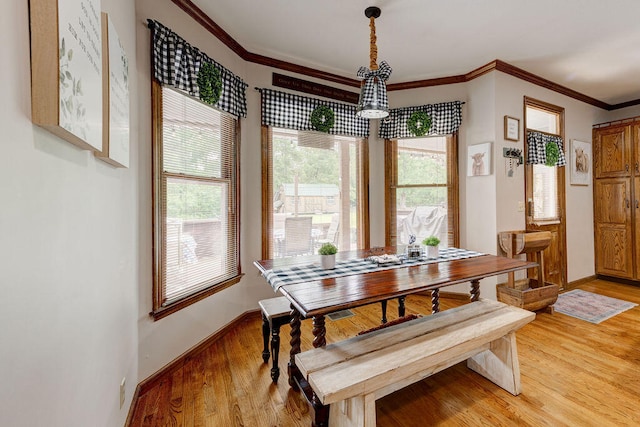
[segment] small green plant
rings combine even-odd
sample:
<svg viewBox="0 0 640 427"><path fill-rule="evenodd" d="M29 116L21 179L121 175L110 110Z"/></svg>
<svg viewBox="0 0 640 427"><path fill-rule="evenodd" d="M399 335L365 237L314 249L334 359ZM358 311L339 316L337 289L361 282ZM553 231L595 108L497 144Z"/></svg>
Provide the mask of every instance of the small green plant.
<svg viewBox="0 0 640 427"><path fill-rule="evenodd" d="M440 239L435 236L429 236L422 241L423 244L427 246L438 246L440 242Z"/></svg>
<svg viewBox="0 0 640 427"><path fill-rule="evenodd" d="M330 243L325 243L319 248L318 253L321 255L331 255L336 254L338 249L337 248L334 244Z"/></svg>

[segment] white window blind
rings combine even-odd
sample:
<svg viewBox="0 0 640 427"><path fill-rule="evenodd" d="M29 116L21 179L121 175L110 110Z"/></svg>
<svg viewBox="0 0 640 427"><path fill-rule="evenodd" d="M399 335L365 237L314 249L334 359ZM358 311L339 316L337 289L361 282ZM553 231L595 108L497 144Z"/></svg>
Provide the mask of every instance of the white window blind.
<svg viewBox="0 0 640 427"><path fill-rule="evenodd" d="M159 287L156 291L155 309L168 306L176 302L222 283L238 275L239 271L238 260L236 206L236 119L171 88L162 87L162 125L156 127L161 134L156 151L156 177L159 186L156 194L158 255L160 259L159 276L154 283Z"/></svg>

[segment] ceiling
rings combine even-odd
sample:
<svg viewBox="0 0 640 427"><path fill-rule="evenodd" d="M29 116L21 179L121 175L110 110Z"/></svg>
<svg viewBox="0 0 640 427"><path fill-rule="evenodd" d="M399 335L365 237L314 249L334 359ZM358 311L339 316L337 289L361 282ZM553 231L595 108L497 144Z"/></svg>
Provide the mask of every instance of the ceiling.
<svg viewBox="0 0 640 427"><path fill-rule="evenodd" d="M358 67L369 65L369 21L364 15L364 8L377 5L383 12L376 22L378 61L386 60L394 70L387 83L400 83L465 74L496 59L500 60L580 93L612 105L640 99L640 0L483 0L441 0L437 2L422 0L268 0L191 0L194 4L249 52L354 79Z"/></svg>

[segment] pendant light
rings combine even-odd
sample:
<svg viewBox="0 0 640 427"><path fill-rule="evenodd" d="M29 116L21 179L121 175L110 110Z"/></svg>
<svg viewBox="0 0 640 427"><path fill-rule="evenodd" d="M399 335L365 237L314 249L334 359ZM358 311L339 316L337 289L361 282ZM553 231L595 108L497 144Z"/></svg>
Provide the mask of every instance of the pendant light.
<svg viewBox="0 0 640 427"><path fill-rule="evenodd" d="M386 118L389 114L388 100L386 90L386 81L391 74L392 70L390 66L383 60L378 67L377 60L377 52L375 28L375 19L379 17L381 13L380 7L369 7L364 11L365 15L370 21L370 63L369 68L364 67L360 67L357 73L358 78L362 80L361 91L356 114L359 117L371 119Z"/></svg>

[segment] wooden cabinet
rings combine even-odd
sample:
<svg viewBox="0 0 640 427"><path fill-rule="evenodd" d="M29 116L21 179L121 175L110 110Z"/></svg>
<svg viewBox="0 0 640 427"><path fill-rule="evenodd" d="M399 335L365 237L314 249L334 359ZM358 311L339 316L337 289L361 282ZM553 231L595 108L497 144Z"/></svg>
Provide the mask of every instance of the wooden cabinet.
<svg viewBox="0 0 640 427"><path fill-rule="evenodd" d="M640 280L640 134L640 117L628 120L623 123L593 129L594 178L594 198L595 266L596 274L635 280Z"/></svg>

